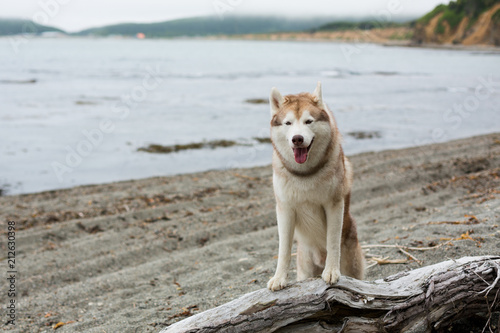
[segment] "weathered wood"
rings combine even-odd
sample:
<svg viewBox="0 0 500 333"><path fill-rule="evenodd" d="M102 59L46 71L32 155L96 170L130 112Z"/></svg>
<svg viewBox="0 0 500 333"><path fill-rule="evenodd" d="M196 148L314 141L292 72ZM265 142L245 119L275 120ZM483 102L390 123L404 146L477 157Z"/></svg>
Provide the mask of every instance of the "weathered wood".
<svg viewBox="0 0 500 333"><path fill-rule="evenodd" d="M466 257L456 260L452 260L387 277L373 282L360 281L343 276L336 285L329 286L320 279L313 279L294 284L278 292L273 292L263 289L247 294L233 301L191 317L163 329L160 333L199 332L390 332L425 332L443 329L456 320L475 315L487 316L500 307L500 256Z"/></svg>

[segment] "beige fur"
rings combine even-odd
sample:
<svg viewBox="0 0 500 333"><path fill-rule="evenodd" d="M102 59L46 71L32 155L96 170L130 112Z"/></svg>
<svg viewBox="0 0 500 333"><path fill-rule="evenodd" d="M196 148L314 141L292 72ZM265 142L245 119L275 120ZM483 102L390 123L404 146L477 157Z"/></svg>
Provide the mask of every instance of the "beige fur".
<svg viewBox="0 0 500 333"><path fill-rule="evenodd" d="M268 288L274 291L285 287L293 239L297 239L297 279L302 280L320 275L328 283L333 284L337 282L341 273L359 279L363 279L364 257L357 238L356 224L349 211L352 179L352 171L350 163L344 155L341 145L341 137L332 114L323 102L320 82L313 94L305 93L282 97L276 88L272 89L270 98L271 108L271 137L274 149L273 158L273 185L275 194L279 236L279 252L277 268L274 276L268 283ZM293 148L308 148L307 161L296 160ZM300 146L293 141L298 135L304 139Z"/></svg>

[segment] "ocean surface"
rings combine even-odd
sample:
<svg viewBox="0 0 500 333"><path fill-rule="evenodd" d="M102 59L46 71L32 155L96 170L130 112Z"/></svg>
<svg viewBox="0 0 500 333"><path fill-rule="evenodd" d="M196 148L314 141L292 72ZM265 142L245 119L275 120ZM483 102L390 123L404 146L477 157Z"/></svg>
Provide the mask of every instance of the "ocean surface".
<svg viewBox="0 0 500 333"><path fill-rule="evenodd" d="M330 42L283 42L259 41L92 39L28 39L19 44L9 38L0 38L0 186L5 194L27 193L75 186L209 170L270 164L272 149L269 143L259 143L255 138L269 137L269 106L265 104L249 104L246 99L267 98L271 87L276 86L284 94L313 91L318 80L322 82L324 98L334 113L344 138L344 147L347 154L420 145L500 131L500 52L389 47L369 44L346 44ZM224 148L189 150L168 154L153 154L136 150L152 143L166 145L197 143L222 139L236 141L242 145Z"/></svg>

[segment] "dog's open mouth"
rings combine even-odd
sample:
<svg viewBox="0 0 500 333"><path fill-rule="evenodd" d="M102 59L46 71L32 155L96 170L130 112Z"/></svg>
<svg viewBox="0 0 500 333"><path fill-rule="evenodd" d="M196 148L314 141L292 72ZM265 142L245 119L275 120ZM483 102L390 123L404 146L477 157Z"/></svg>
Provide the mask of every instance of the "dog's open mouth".
<svg viewBox="0 0 500 333"><path fill-rule="evenodd" d="M291 148L293 149L295 161L300 164L302 164L306 162L308 155L308 153L314 141L314 139L313 139L308 147L304 148Z"/></svg>

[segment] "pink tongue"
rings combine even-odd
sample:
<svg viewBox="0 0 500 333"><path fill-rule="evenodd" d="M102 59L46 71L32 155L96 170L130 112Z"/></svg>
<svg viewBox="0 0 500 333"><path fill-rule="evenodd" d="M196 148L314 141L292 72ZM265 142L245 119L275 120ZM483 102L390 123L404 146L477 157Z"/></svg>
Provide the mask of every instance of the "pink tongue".
<svg viewBox="0 0 500 333"><path fill-rule="evenodd" d="M293 148L293 149L295 160L297 163L301 164L307 161L307 148Z"/></svg>

